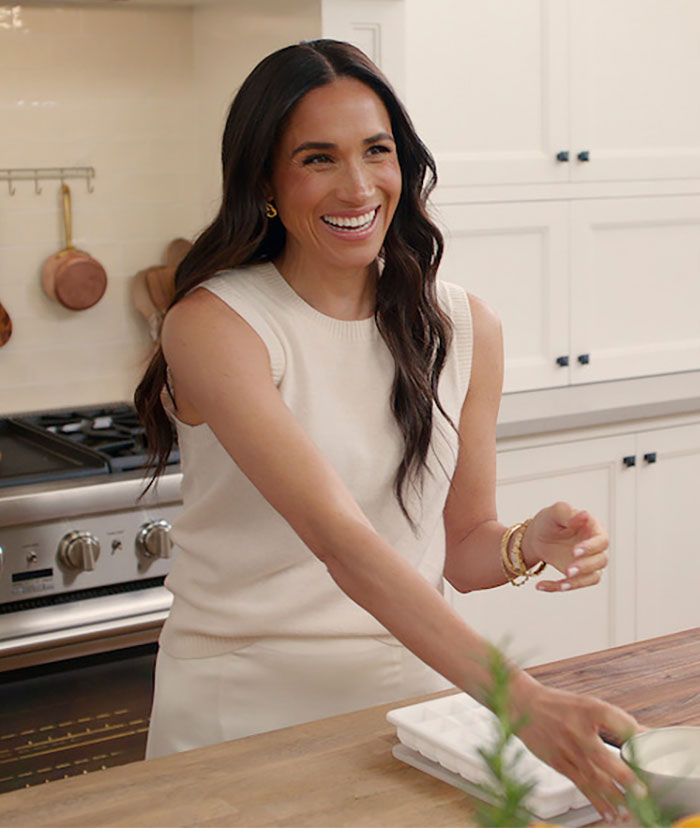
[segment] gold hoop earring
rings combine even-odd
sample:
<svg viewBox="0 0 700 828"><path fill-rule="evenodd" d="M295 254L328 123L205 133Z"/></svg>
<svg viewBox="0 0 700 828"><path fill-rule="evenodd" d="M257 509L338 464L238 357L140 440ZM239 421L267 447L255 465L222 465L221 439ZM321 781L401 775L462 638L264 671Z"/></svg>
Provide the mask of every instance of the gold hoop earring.
<svg viewBox="0 0 700 828"><path fill-rule="evenodd" d="M268 201L266 204L266 216L271 219L277 216L278 212L276 208L272 202Z"/></svg>

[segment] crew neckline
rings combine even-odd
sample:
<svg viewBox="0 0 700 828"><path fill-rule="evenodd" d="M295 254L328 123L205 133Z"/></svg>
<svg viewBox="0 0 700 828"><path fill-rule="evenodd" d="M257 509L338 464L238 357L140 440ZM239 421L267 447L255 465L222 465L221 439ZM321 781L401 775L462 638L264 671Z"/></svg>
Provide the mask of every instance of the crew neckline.
<svg viewBox="0 0 700 828"><path fill-rule="evenodd" d="M269 260L260 264L262 273L273 293L291 304L308 319L313 321L333 333L344 338L357 339L367 339L379 334L374 315L363 319L355 320L342 320L323 313L315 308L299 295L283 276L272 261Z"/></svg>

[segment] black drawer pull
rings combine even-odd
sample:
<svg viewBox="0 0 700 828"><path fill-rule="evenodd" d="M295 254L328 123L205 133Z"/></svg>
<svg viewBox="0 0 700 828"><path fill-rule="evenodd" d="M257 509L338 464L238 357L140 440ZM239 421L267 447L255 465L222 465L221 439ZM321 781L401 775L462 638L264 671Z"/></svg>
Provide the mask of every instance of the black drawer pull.
<svg viewBox="0 0 700 828"><path fill-rule="evenodd" d="M584 162L586 162L590 161L590 152L587 150L578 153L577 157L579 161Z"/></svg>
<svg viewBox="0 0 700 828"><path fill-rule="evenodd" d="M563 355L556 358L556 364L561 367L565 367L569 365L569 356L567 355Z"/></svg>
<svg viewBox="0 0 700 828"><path fill-rule="evenodd" d="M579 363L582 365L586 365L590 363L590 355L588 354L580 354L577 358Z"/></svg>
<svg viewBox="0 0 700 828"><path fill-rule="evenodd" d="M636 456L632 455L633 456L629 456L623 457L623 464L628 468L636 466Z"/></svg>
<svg viewBox="0 0 700 828"><path fill-rule="evenodd" d="M569 160L569 152L564 150L563 151L559 151L556 156L556 160L560 162L568 162Z"/></svg>
<svg viewBox="0 0 700 828"><path fill-rule="evenodd" d="M656 463L657 459L657 455L656 452L650 452L643 455L645 461L649 464L651 464Z"/></svg>

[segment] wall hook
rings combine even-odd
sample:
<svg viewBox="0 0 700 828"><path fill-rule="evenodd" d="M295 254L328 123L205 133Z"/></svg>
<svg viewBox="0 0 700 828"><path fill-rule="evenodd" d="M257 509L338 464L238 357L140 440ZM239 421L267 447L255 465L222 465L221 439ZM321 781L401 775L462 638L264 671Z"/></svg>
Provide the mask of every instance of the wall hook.
<svg viewBox="0 0 700 828"><path fill-rule="evenodd" d="M16 191L14 185L12 178L12 174L11 171L8 171L8 178L7 176L9 192L10 196L14 196Z"/></svg>
<svg viewBox="0 0 700 828"><path fill-rule="evenodd" d="M90 170L89 169L86 180L87 186L87 192L91 194L94 192L94 186L92 182L94 174L94 171Z"/></svg>
<svg viewBox="0 0 700 828"><path fill-rule="evenodd" d="M34 170L35 174L34 180L35 186L35 194L40 196L42 192L42 188L39 184L39 179L40 181L38 170Z"/></svg>

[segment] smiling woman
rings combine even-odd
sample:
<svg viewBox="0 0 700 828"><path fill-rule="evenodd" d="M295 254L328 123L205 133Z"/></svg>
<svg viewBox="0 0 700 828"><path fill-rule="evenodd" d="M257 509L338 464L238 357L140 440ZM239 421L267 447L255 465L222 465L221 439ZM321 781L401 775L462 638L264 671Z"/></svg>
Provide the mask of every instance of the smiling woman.
<svg viewBox="0 0 700 828"><path fill-rule="evenodd" d="M154 480L161 471L177 427L183 467L183 510L171 533L181 551L166 582L175 599L161 636L148 750L151 757L437 690L451 683L484 701L489 647L442 598L443 577L462 592L527 579L549 564L563 576L538 582L545 592L595 585L607 561L607 535L593 516L558 502L509 529L498 522L495 506L495 431L503 371L500 324L490 309L459 287L437 280L443 239L425 209L436 179L434 162L386 79L364 54L348 44L323 40L287 47L265 58L249 75L232 103L222 141L223 191L221 210L177 269L175 298L164 320L161 343L135 397L155 456ZM631 716L598 700L545 688L512 664L513 715L530 717L521 735L535 753L572 778L603 813L611 813L633 774L619 759L611 758L597 732L600 726L622 737L637 727Z"/></svg>

